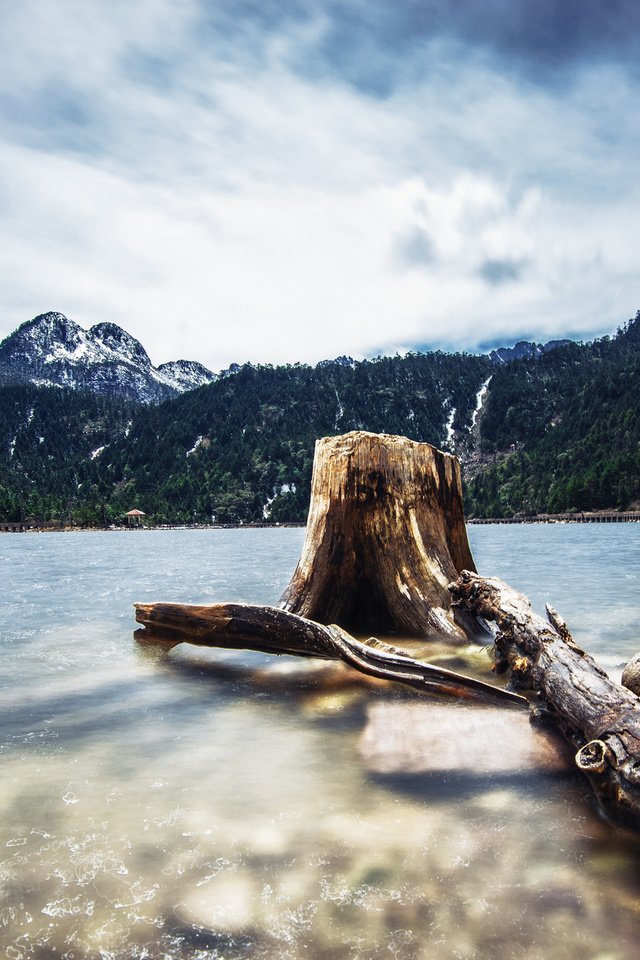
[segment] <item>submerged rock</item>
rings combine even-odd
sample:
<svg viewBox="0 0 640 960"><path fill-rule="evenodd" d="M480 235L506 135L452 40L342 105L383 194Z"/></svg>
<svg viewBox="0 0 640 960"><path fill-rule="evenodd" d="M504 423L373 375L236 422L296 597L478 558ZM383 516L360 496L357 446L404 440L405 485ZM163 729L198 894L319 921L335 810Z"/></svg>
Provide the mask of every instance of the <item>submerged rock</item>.
<svg viewBox="0 0 640 960"><path fill-rule="evenodd" d="M367 723L359 744L362 757L370 770L382 774L405 773L453 772L480 775L530 772L561 773L571 768L563 742L551 733L532 727L526 714L489 706L485 707L435 703L386 701L371 704L367 711Z"/></svg>

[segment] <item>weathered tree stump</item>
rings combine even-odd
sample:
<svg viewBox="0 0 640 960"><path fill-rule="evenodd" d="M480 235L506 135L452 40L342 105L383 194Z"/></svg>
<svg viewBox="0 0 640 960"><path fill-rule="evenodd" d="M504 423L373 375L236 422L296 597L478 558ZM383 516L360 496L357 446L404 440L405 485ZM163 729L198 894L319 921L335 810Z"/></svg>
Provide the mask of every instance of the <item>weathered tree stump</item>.
<svg viewBox="0 0 640 960"><path fill-rule="evenodd" d="M547 606L548 622L533 612L528 599L498 579L481 577L466 571L451 587L452 594L458 603L482 617L497 624L499 631L495 639L497 673L510 671L511 685L514 689L535 691L538 696L537 713L548 716L576 749L575 764L590 779L600 811L611 819L636 830L640 829L640 699L631 691L612 681L593 659L575 644L565 622L553 608Z"/></svg>
<svg viewBox="0 0 640 960"><path fill-rule="evenodd" d="M447 583L464 569L474 568L464 522L459 461L429 445L398 437L357 432L317 441L310 511L303 554L278 608L228 604L199 607L175 604L137 604L136 617L145 628L135 634L139 638L259 650L273 653L339 659L366 674L433 691L527 705L523 698L499 688L416 660L379 640L359 641L347 630L426 637L460 643L481 635L487 638L486 626L471 613L453 607Z"/></svg>
<svg viewBox="0 0 640 960"><path fill-rule="evenodd" d="M394 633L464 642L484 631L481 623L466 612L453 610L448 585L462 570L475 570L464 521L459 460L430 445L399 437L359 431L317 440L306 538L301 558L280 603L285 610L322 623L337 623L354 633Z"/></svg>

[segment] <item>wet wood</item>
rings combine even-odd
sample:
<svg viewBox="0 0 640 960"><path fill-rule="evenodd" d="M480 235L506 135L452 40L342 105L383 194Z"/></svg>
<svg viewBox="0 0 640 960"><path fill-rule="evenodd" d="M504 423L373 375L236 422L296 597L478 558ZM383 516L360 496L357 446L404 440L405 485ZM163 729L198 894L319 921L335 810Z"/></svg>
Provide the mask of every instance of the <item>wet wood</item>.
<svg viewBox="0 0 640 960"><path fill-rule="evenodd" d="M285 654L340 661L369 676L401 683L422 691L527 707L527 701L519 695L488 683L411 658L395 647L374 638L365 642L358 640L336 625L323 625L275 607L244 604L224 604L201 606L164 603L143 604L136 604L136 620L144 626L134 634L139 641L163 642L170 646L183 642L199 645L232 649L248 649L274 654Z"/></svg>
<svg viewBox="0 0 640 960"><path fill-rule="evenodd" d="M510 673L511 685L514 689L535 691L538 696L537 716L550 717L576 750L575 764L590 780L600 810L610 819L636 830L640 829L640 701L634 693L611 680L592 658L575 644L565 622L553 608L547 607L548 622L534 612L527 598L498 579L482 577L465 571L451 587L452 595L458 604L477 615L495 623L499 631L496 638L496 669L498 673Z"/></svg>
<svg viewBox="0 0 640 960"><path fill-rule="evenodd" d="M482 632L482 625L469 612L452 608L448 584L464 569L475 570L464 522L459 460L426 443L413 442L406 438L358 431L321 439L316 444L309 515L303 554L280 603L286 610L321 623L338 623L351 632L431 637L454 642L468 642L469 637Z"/></svg>

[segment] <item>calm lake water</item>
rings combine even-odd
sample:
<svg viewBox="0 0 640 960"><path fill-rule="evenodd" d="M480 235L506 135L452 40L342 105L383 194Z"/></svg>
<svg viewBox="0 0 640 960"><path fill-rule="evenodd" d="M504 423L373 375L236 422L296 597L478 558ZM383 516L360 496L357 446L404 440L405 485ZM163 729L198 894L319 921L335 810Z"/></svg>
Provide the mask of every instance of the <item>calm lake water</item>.
<svg viewBox="0 0 640 960"><path fill-rule="evenodd" d="M255 958L472 960L636 960L640 946L640 845L636 839L597 820L588 804L588 789L556 744L533 732L521 712L425 698L399 690L327 682L323 674L281 673L293 661L249 654L206 651L184 645L168 652L134 642L133 602L154 600L275 602L293 570L303 541L303 529L241 531L154 531L0 536L2 611L0 729L0 949L7 958ZM480 572L500 576L526 592L540 611L548 600L565 616L577 639L617 677L625 660L640 649L640 525L471 527L472 546ZM472 649L455 655L439 648L438 658L490 677L487 651Z"/></svg>

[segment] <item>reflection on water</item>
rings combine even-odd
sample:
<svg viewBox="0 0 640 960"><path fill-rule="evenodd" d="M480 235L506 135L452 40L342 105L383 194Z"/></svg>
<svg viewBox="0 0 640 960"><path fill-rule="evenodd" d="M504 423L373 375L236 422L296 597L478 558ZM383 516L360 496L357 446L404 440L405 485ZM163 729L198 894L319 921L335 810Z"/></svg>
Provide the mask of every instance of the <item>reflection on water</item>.
<svg viewBox="0 0 640 960"><path fill-rule="evenodd" d="M0 945L6 957L131 958L379 958L462 960L632 960L640 934L639 844L591 814L586 785L554 747L529 729L518 712L419 698L404 691L349 684L345 675L308 674L286 657L275 673L261 654L219 653L179 647L169 653L133 643L133 601L275 600L300 554L303 530L264 530L4 536L0 540L4 598L0 715ZM639 527L484 527L471 530L479 569L499 575L560 609L583 644L613 666L637 649ZM593 607L604 607L608 625L600 632Z"/></svg>

